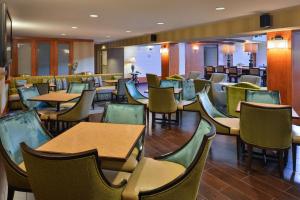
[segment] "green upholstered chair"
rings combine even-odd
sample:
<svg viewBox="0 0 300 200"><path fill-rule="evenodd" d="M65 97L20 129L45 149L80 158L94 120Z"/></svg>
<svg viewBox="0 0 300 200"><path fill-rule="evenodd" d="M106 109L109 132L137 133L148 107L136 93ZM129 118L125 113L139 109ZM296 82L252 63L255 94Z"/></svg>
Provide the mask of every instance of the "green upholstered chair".
<svg viewBox="0 0 300 200"><path fill-rule="evenodd" d="M164 200L171 200L175 199L188 200L192 200L197 199L201 177L212 141L215 135L215 131L214 126L202 118L198 126L198 127L193 136L186 144L176 151L155 159L149 158L143 158L138 166L131 176L122 194L122 199Z"/></svg>
<svg viewBox="0 0 300 200"><path fill-rule="evenodd" d="M239 82L246 82L254 84L258 86L262 85L261 84L261 77L252 75L242 75L239 80Z"/></svg>
<svg viewBox="0 0 300 200"><path fill-rule="evenodd" d="M147 81L148 85L148 87L160 87L160 80L157 75L153 74L146 74Z"/></svg>
<svg viewBox="0 0 300 200"><path fill-rule="evenodd" d="M243 83L238 83L232 86L228 86L226 87L227 97L227 113L232 116L237 117L241 116L240 115L237 111L236 113L236 109L238 105L241 101L245 101L246 91L250 89L251 90L260 90L260 87L256 85L249 83L241 82Z"/></svg>
<svg viewBox="0 0 300 200"><path fill-rule="evenodd" d="M253 147L264 149L275 150L278 152L279 158L279 164L281 178L283 175L283 168L284 163L283 159L285 150L286 151L289 149L292 143L292 110L290 106L283 106L279 108L260 106L254 105L250 103L242 102L241 104L240 127L240 137L243 142L247 144L248 158L248 169L251 170L252 152Z"/></svg>
<svg viewBox="0 0 300 200"><path fill-rule="evenodd" d="M166 121L165 117L166 113L168 115L168 119L169 125L171 122L171 114L177 112L177 106L178 108L177 102L174 95L174 89L173 87L167 88L158 88L150 87L149 90L149 103L148 108L149 110L152 114L152 126L156 120L163 120L164 123ZM156 118L156 113L162 114L163 118L162 119ZM178 123L178 116L179 118L178 112L176 116L176 120ZM149 115L148 118L149 120Z"/></svg>
<svg viewBox="0 0 300 200"><path fill-rule="evenodd" d="M228 78L228 75L224 73L212 73L211 78L210 76L210 81L213 83L227 82Z"/></svg>
<svg viewBox="0 0 300 200"><path fill-rule="evenodd" d="M28 87L30 88L20 87L22 88L18 88L18 90L21 102L23 105L24 109L35 109L40 110L49 107L49 104L43 102L33 101L29 101L27 100L33 97L40 96L40 94L37 88L38 87Z"/></svg>
<svg viewBox="0 0 300 200"><path fill-rule="evenodd" d="M56 91L63 90L64 87L62 79L56 79L58 78L55 79Z"/></svg>
<svg viewBox="0 0 300 200"><path fill-rule="evenodd" d="M109 200L121 200L121 194L127 181L125 180L118 185L113 184L108 181L101 170L101 163L98 157L97 149L75 154L66 154L48 153L36 151L30 148L23 143L21 143L26 169L28 173L28 178L34 195L37 200L94 200L98 199Z"/></svg>
<svg viewBox="0 0 300 200"><path fill-rule="evenodd" d="M173 80L182 81L186 79L182 76L178 74L173 74L175 75L172 75L168 77L165 78L168 80Z"/></svg>
<svg viewBox="0 0 300 200"><path fill-rule="evenodd" d="M134 82L133 81L129 81L125 83L126 89L126 96L129 104L139 104L148 105L148 98L142 95L136 87Z"/></svg>
<svg viewBox="0 0 300 200"><path fill-rule="evenodd" d="M89 88L89 84L87 83L80 83L72 82L74 83L70 83L68 88L67 93L82 93L83 90L88 90Z"/></svg>
<svg viewBox="0 0 300 200"><path fill-rule="evenodd" d="M181 84L180 84L181 82L177 80L161 80L160 83L160 87L163 88L167 88L171 87L176 88L181 88Z"/></svg>
<svg viewBox="0 0 300 200"><path fill-rule="evenodd" d="M266 103L269 104L281 104L280 93L279 91L275 91L257 90L254 91L250 90L246 90L246 102Z"/></svg>
<svg viewBox="0 0 300 200"><path fill-rule="evenodd" d="M126 83L131 80L128 78L121 78L119 79L118 80L117 89L112 92L112 97L115 97L118 102L122 100L122 99L124 100L126 96Z"/></svg>
<svg viewBox="0 0 300 200"><path fill-rule="evenodd" d="M23 157L21 152L20 143L24 142L32 148L36 148L48 141L52 138L49 132L42 126L39 118L35 111L31 110L32 111L18 112L14 114L5 116L0 119L0 150L1 162L3 162L5 167L6 174L8 186L8 200L13 200L14 191L26 191L30 192L31 188L27 179L27 175L19 166L23 161Z"/></svg>
<svg viewBox="0 0 300 200"><path fill-rule="evenodd" d="M143 105L121 104L107 104L102 121L106 123L127 124L145 125L145 106ZM142 157L144 148L143 149L144 143L144 135L143 135L138 142L129 158L126 163L122 162L107 162L103 161L102 166L105 169L116 170L121 171L132 172L135 168L138 162L137 161Z"/></svg>
<svg viewBox="0 0 300 200"><path fill-rule="evenodd" d="M68 82L66 78L63 78L61 79L62 83L62 90L67 90L68 88Z"/></svg>
<svg viewBox="0 0 300 200"><path fill-rule="evenodd" d="M195 90L196 94L197 93L201 92L206 85L207 85L211 86L209 87L212 88L212 82L208 80L202 79L196 79L198 80L194 80ZM213 98L212 90L210 89L208 94L210 99L211 99L212 102Z"/></svg>
<svg viewBox="0 0 300 200"><path fill-rule="evenodd" d="M49 84L47 83L34 83L33 86L36 87L40 95L47 94L49 93Z"/></svg>

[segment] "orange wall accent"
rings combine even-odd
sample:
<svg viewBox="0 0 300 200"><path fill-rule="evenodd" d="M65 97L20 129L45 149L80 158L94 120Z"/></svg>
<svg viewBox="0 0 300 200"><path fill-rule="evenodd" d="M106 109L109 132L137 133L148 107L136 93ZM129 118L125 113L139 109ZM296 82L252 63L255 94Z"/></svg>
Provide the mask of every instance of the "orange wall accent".
<svg viewBox="0 0 300 200"><path fill-rule="evenodd" d="M193 45L191 44L186 44L185 49L185 73L187 76L190 72L191 71L201 71L204 75L204 47L200 45L199 46L199 50L193 50Z"/></svg>
<svg viewBox="0 0 300 200"><path fill-rule="evenodd" d="M292 100L292 104L297 113L300 113L300 71L300 56L299 58L300 52L300 31L295 31L293 32L292 41L292 45L293 49L292 53L293 63L293 85L292 83L293 88L292 95L293 93Z"/></svg>
<svg viewBox="0 0 300 200"><path fill-rule="evenodd" d="M280 32L273 32L267 33L267 37L268 41L277 35L280 35L289 42L289 48L285 49L267 49L267 59L268 65L267 69L268 77L267 84L269 90L278 90L280 91L282 103L292 105L292 76L293 72L292 63L292 52L291 45L292 31L284 31Z"/></svg>
<svg viewBox="0 0 300 200"><path fill-rule="evenodd" d="M161 57L161 73L162 79L165 79L168 75L169 77L169 66L170 60L169 53L169 44L167 44L160 47L162 48ZM168 51L164 51L163 48L167 48L168 50Z"/></svg>
<svg viewBox="0 0 300 200"><path fill-rule="evenodd" d="M170 58L169 65L169 76L176 74L179 74L179 48L178 44L171 44L169 48L169 60Z"/></svg>

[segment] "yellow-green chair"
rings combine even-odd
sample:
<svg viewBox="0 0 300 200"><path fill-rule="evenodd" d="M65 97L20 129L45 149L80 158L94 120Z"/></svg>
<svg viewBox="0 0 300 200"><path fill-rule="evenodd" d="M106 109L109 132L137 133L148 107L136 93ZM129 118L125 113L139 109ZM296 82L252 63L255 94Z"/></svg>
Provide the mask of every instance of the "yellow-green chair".
<svg viewBox="0 0 300 200"><path fill-rule="evenodd" d="M37 148L48 141L52 138L51 134L44 128L36 112L32 110L30 111L22 112L18 112L14 114L5 116L0 119L0 155L1 161L4 165L5 168L8 186L7 200L13 200L15 191L31 192L31 188L27 178L26 172L22 170L19 166L23 161L23 157L21 152L20 143L24 142L28 145L33 148Z"/></svg>
<svg viewBox="0 0 300 200"><path fill-rule="evenodd" d="M201 177L212 141L215 135L215 131L214 126L202 118L197 129L191 139L186 144L176 151L155 159L144 157L140 162L140 163L129 179L125 189L122 194L122 199L125 200L133 199L154 200L192 200L197 199Z"/></svg>
<svg viewBox="0 0 300 200"><path fill-rule="evenodd" d="M128 78L122 79L124 78L119 78L121 79L118 79L117 89L112 92L112 100L115 96L117 102L119 102L123 99L124 100L126 96L126 83L131 80Z"/></svg>
<svg viewBox="0 0 300 200"><path fill-rule="evenodd" d="M178 108L177 102L174 96L174 89L173 87L167 88L158 88L150 87L149 90L149 110L152 114L152 124L153 126L156 120L162 120L164 123L166 120L165 115L169 115L167 120L170 125L171 121L171 114L173 113L177 113L176 116L176 122L178 122L178 118L179 116L177 112L177 106ZM162 114L163 118L156 118L156 114ZM149 115L148 118L149 120Z"/></svg>
<svg viewBox="0 0 300 200"><path fill-rule="evenodd" d="M281 104L280 92L279 91L275 91L259 90L246 90L246 96L245 98L246 102L266 103L267 104Z"/></svg>
<svg viewBox="0 0 300 200"><path fill-rule="evenodd" d="M157 75L153 74L146 74L147 81L148 85L148 87L159 87L160 85L160 80Z"/></svg>
<svg viewBox="0 0 300 200"><path fill-rule="evenodd" d="M194 80L195 90L196 93L198 93L202 91L204 89L206 85L209 85L210 89L208 92L209 97L211 101L213 100L212 87L212 82L210 80L200 79L196 79L198 80Z"/></svg>
<svg viewBox="0 0 300 200"><path fill-rule="evenodd" d="M107 104L105 110L104 115L101 122L109 123L124 124L128 124L145 125L145 110L144 105L119 104ZM144 146L144 133L139 140L132 153L129 157L126 162L112 161L103 161L102 166L103 169L131 172L133 171L141 158L143 154Z"/></svg>
<svg viewBox="0 0 300 200"><path fill-rule="evenodd" d="M238 105L241 101L245 101L246 91L250 89L251 90L260 90L260 87L254 84L248 83L242 82L244 83L238 83L232 86L228 86L226 87L227 99L227 113L232 116L237 117L241 116L240 115L236 110Z"/></svg>
<svg viewBox="0 0 300 200"><path fill-rule="evenodd" d="M265 150L277 150L279 157L279 162L280 176L283 177L284 159L284 154L290 147L292 143L292 110L290 106L286 106L278 108L261 106L254 105L250 103L242 102L241 104L240 127L240 137L243 142L247 144L248 158L248 169L251 170L252 152L253 147L258 148Z"/></svg>
<svg viewBox="0 0 300 200"><path fill-rule="evenodd" d="M27 172L30 184L36 200L94 200L98 199L109 200L121 200L121 194L126 183L126 175L118 174L113 183L109 182L104 175L101 169L101 161L99 160L97 150L92 150L80 153L72 154L63 154L40 152L29 148L26 144L22 143L21 146Z"/></svg>

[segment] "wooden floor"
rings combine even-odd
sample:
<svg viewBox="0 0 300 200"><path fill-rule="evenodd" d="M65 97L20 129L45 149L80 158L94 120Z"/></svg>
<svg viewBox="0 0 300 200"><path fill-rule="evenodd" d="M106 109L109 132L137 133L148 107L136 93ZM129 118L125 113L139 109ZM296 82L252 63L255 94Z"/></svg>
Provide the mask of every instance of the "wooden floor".
<svg viewBox="0 0 300 200"><path fill-rule="evenodd" d="M261 160L253 159L253 172L249 175L245 169L245 159L241 160L238 164L236 157L235 137L217 135L213 142L211 151L208 158L201 182L198 196L198 200L205 199L211 200L216 199L223 199L221 200L232 199L236 200L257 199L265 200L272 199L289 200L300 199L300 164L297 165L299 173L293 174L291 164L291 155L285 170L285 179L278 178L278 167L276 162L270 162L265 166ZM183 145L193 134L199 122L199 118L197 113L184 112L183 117L183 121L181 126L173 126L170 128L162 128L159 123L152 129L148 130L145 142L145 155L149 157L153 157L173 151ZM32 194L17 193L14 200L30 200L34 199ZM95 114L91 121L100 121L100 116Z"/></svg>

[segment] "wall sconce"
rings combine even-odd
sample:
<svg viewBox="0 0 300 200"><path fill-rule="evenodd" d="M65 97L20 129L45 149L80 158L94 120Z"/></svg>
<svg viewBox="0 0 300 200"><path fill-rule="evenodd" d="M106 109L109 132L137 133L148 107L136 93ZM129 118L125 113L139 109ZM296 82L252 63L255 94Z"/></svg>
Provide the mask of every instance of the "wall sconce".
<svg viewBox="0 0 300 200"><path fill-rule="evenodd" d="M223 45L222 46L222 50L221 48L223 54L227 55L227 67L230 67L231 65L231 56L235 51L235 46L232 44L225 44Z"/></svg>
<svg viewBox="0 0 300 200"><path fill-rule="evenodd" d="M106 49L106 46L104 45L102 45L101 49L104 50Z"/></svg>
<svg viewBox="0 0 300 200"><path fill-rule="evenodd" d="M160 49L160 53L163 54L168 54L169 52L169 50L167 46L165 45Z"/></svg>
<svg viewBox="0 0 300 200"><path fill-rule="evenodd" d="M279 35L276 36L267 42L267 48L270 49L287 49L288 47L288 40L283 39L283 37Z"/></svg>
<svg viewBox="0 0 300 200"><path fill-rule="evenodd" d="M194 51L198 51L199 49L199 45L198 44L194 44L193 43L192 48Z"/></svg>
<svg viewBox="0 0 300 200"><path fill-rule="evenodd" d="M244 52L248 52L250 56L249 63L249 67L253 67L254 66L253 59L253 54L257 52L258 50L258 43L254 43L248 42L246 43L244 43Z"/></svg>

